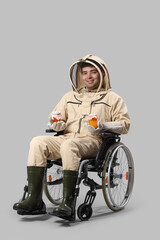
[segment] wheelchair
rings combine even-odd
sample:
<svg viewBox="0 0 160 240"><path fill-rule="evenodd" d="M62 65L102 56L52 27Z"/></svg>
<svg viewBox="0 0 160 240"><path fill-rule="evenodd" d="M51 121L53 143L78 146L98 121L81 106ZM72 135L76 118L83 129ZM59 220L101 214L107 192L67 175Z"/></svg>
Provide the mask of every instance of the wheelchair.
<svg viewBox="0 0 160 240"><path fill-rule="evenodd" d="M105 203L111 210L115 212L123 209L128 203L130 199L133 187L134 181L134 164L131 152L120 140L120 135L110 132L105 132L101 134L103 141L97 154L96 158L92 159L81 159L78 174L74 195L75 212L76 210L76 202L80 192L80 185L82 181L84 185L89 187L89 190L86 195L83 203L78 207L77 212L77 216L81 221L85 221L89 219L92 215L92 206L95 199L97 190L102 190L104 198ZM58 205L61 203L63 196L63 177L62 162L60 158L56 160L48 160L44 180L44 191L47 197L52 204ZM91 172L97 175L100 181L98 182L90 178L88 174ZM46 132L55 132L52 130L48 130L47 128ZM60 133L56 133L59 135Z"/></svg>

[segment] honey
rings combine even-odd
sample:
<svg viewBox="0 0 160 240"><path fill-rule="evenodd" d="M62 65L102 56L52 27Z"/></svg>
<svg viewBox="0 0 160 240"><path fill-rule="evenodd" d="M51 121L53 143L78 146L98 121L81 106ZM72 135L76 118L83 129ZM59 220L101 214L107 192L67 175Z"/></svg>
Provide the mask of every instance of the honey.
<svg viewBox="0 0 160 240"><path fill-rule="evenodd" d="M51 121L53 122L57 122L61 121L61 119L62 117L60 112L53 112L51 116Z"/></svg>
<svg viewBox="0 0 160 240"><path fill-rule="evenodd" d="M98 126L97 121L97 116L94 114L89 114L88 118L89 122L89 126L90 125L95 128L99 127Z"/></svg>

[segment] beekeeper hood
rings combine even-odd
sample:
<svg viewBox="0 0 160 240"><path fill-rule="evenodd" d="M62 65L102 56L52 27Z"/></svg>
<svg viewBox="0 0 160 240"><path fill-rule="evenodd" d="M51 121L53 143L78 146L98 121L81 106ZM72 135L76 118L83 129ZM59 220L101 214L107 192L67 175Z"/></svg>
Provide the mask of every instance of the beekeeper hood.
<svg viewBox="0 0 160 240"><path fill-rule="evenodd" d="M110 83L110 79L108 70L106 65L104 61L98 57L96 56L90 55L88 55L86 56L72 64L69 71L69 74L73 89L75 91L79 93L80 93L81 89L82 89L86 86L85 85L82 78L82 72L81 67L82 63L87 63L93 65L98 71L100 75L100 83L98 89L97 87L97 92L99 92L102 88L104 91L108 91L111 88ZM102 73L103 71L103 75Z"/></svg>

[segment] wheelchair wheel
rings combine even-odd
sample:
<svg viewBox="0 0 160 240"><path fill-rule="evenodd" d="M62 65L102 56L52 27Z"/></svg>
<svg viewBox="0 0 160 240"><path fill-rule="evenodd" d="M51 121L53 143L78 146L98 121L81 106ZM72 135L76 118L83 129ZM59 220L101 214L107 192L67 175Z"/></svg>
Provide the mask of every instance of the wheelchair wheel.
<svg viewBox="0 0 160 240"><path fill-rule="evenodd" d="M125 207L128 202L130 198L133 187L134 177L134 166L133 159L131 153L127 147L122 143L119 142L112 145L107 152L105 158L105 163L102 174L102 185L103 193L105 201L108 206L112 211L116 211L120 210Z"/></svg>
<svg viewBox="0 0 160 240"><path fill-rule="evenodd" d="M87 205L89 204L84 203L80 205L77 210L77 214L79 218L81 221L85 221L89 219L92 215L92 210L91 206Z"/></svg>
<svg viewBox="0 0 160 240"><path fill-rule="evenodd" d="M54 165L54 161L52 161L47 165L46 172L44 178L44 191L47 197L51 203L58 205L62 202L63 194L63 175L62 166L55 164Z"/></svg>

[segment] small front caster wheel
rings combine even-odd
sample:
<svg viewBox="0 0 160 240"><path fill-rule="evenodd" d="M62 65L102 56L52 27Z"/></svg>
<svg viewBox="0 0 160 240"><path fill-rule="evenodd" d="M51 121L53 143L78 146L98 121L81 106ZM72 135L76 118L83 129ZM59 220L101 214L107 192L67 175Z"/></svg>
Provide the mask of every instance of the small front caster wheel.
<svg viewBox="0 0 160 240"><path fill-rule="evenodd" d="M78 207L77 214L79 218L81 221L85 221L89 219L92 215L92 210L91 206L87 205L89 204L84 203L82 204Z"/></svg>

